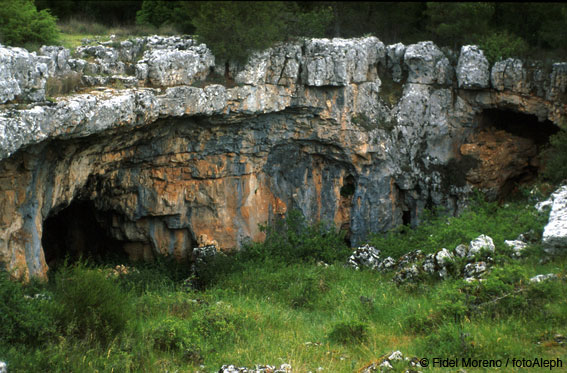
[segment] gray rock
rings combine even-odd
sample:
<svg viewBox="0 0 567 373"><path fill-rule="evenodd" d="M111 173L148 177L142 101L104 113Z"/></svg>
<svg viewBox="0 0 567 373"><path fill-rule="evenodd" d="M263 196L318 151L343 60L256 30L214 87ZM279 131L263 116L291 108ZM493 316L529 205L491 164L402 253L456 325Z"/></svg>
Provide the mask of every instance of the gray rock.
<svg viewBox="0 0 567 373"><path fill-rule="evenodd" d="M404 59L404 55L406 50L406 46L401 43L397 43L392 45L388 45L386 48L386 65L390 72L392 76L393 81L397 83L401 82L403 78L404 67L403 63Z"/></svg>
<svg viewBox="0 0 567 373"><path fill-rule="evenodd" d="M291 365L287 364L282 364L279 368L269 365L257 365L253 368L242 367L238 367L234 365L223 365L218 372L221 373L292 373Z"/></svg>
<svg viewBox="0 0 567 373"><path fill-rule="evenodd" d="M561 97L564 97L565 93L567 93L567 62L563 62L559 63L554 63L552 66L552 71L550 75L550 84L546 98L549 100L561 100Z"/></svg>
<svg viewBox="0 0 567 373"><path fill-rule="evenodd" d="M540 283L546 281L552 280L556 280L558 277L557 275L553 273L548 273L550 274L540 274L533 277L529 279L530 283Z"/></svg>
<svg viewBox="0 0 567 373"><path fill-rule="evenodd" d="M465 281L469 282L475 280L477 280L481 278L483 274L485 274L488 268L488 264L483 261L479 261L481 262L468 263L464 268L463 274L465 279Z"/></svg>
<svg viewBox="0 0 567 373"><path fill-rule="evenodd" d="M544 229L542 240L542 243L545 251L552 253L563 252L567 249L567 186L562 186L552 194L550 198L551 202L551 209L548 222ZM542 205L538 204L541 210Z"/></svg>
<svg viewBox="0 0 567 373"><path fill-rule="evenodd" d="M491 75L491 83L492 87L499 91L508 90L526 94L530 93L531 87L528 80L527 72L522 61L518 59L510 58L502 61L496 62L492 68Z"/></svg>
<svg viewBox="0 0 567 373"><path fill-rule="evenodd" d="M20 99L34 101L41 101L45 99L45 86L49 71L44 59L37 57L35 53L30 53L24 49L20 48L0 47L0 104L16 99Z"/></svg>
<svg viewBox="0 0 567 373"><path fill-rule="evenodd" d="M514 256L519 257L522 255L522 251L529 245L527 243L521 240L505 240L504 242L507 246L513 250L514 254Z"/></svg>
<svg viewBox="0 0 567 373"><path fill-rule="evenodd" d="M347 265L357 270L364 268L377 269L383 261L380 258L380 250L368 245L361 246L363 247L358 247L348 259L347 261Z"/></svg>
<svg viewBox="0 0 567 373"><path fill-rule="evenodd" d="M305 53L302 64L302 81L309 86L345 86L351 82L358 83L374 80L372 74L376 74L377 63L385 59L385 48L383 43L374 37L354 39L313 39L305 41Z"/></svg>
<svg viewBox="0 0 567 373"><path fill-rule="evenodd" d="M197 46L192 46L185 50L171 49L155 49L144 52L143 59L136 64L136 76L138 79L147 78L150 84L157 86L189 85L198 80L205 78L214 64L215 59L211 52L203 43Z"/></svg>
<svg viewBox="0 0 567 373"><path fill-rule="evenodd" d="M451 84L452 69L448 60L441 50L431 41L409 45L405 50L404 61L408 69L408 83L429 84L435 84L446 85Z"/></svg>
<svg viewBox="0 0 567 373"><path fill-rule="evenodd" d="M393 281L398 284L410 283L418 281L420 276L420 272L416 264L413 264L403 268L396 273L393 278Z"/></svg>
<svg viewBox="0 0 567 373"><path fill-rule="evenodd" d="M489 87L490 75L490 69L488 61L484 55L483 51L477 46L471 45L461 46L460 56L458 60L456 74L459 88L472 89L481 89Z"/></svg>
<svg viewBox="0 0 567 373"><path fill-rule="evenodd" d="M252 55L242 69L236 73L235 82L238 84L247 84L251 85L268 84L288 86L297 82L301 60L301 46L296 44L285 44L261 52L257 52Z"/></svg>
<svg viewBox="0 0 567 373"><path fill-rule="evenodd" d="M488 236L484 235L480 235L480 236L471 241L469 246L469 250L467 256L469 258L473 257L477 254L484 250L491 252L495 252L495 247L492 238Z"/></svg>
<svg viewBox="0 0 567 373"><path fill-rule="evenodd" d="M457 246L454 251L457 257L463 258L466 257L468 252L468 247L466 246L467 245L461 244Z"/></svg>

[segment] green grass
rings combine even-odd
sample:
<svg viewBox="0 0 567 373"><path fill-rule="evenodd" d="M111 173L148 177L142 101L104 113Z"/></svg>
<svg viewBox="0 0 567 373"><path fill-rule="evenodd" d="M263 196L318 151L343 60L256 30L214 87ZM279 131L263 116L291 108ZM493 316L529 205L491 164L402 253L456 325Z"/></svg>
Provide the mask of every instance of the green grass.
<svg viewBox="0 0 567 373"><path fill-rule="evenodd" d="M84 265L64 266L49 284L15 285L2 276L0 283L0 315L9 319L12 335L0 334L0 360L6 361L10 372L45 371L218 371L221 365L230 363L244 366L290 363L295 372L315 371L320 367L329 372L353 372L395 350L401 350L405 356L459 358L464 355L482 359L531 358L535 357L567 359L567 348L553 342L554 334L567 335L567 257L541 263L541 250L535 246L524 259L510 259L505 255L498 256L495 268L483 283L467 284L462 280L430 281L412 286L396 286L391 279L394 273L378 273L367 270L357 271L344 267L339 256L328 268L309 261L305 246L298 253L304 256L295 261L276 252L290 243L280 242L280 247L268 240L265 253L258 244L249 253L209 263L219 274L198 283L200 291L187 286L187 271L166 262L134 266L126 275L112 276L110 267ZM502 248L501 240L527 227L541 231L541 221L523 201L500 208L474 206L460 218L430 220L430 233L435 225L444 238L432 238L431 247L452 247L455 238L494 233L497 250ZM320 228L303 231L288 223L288 231L278 231L277 239L310 232L315 255L338 255L322 252L318 243L330 240ZM418 230L389 235L388 242L399 246L416 242L424 233ZM533 286L527 280L530 276L550 272L560 274L560 280ZM30 300L22 296L39 292L49 294L52 300ZM444 227L456 227L462 236L449 234ZM106 326L103 332L94 332L96 324ZM484 220L489 222L477 229L472 227ZM445 371L438 368L428 368L423 371ZM491 223L500 226L488 232ZM86 289L98 289L86 296ZM479 215L473 219L472 211Z"/></svg>

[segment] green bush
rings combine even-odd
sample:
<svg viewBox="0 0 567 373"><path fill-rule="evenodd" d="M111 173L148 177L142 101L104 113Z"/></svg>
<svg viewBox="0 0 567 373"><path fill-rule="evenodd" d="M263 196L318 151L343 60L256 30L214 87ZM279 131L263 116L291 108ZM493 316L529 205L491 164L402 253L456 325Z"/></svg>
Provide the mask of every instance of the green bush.
<svg viewBox="0 0 567 373"><path fill-rule="evenodd" d="M334 325L330 334L329 335L329 339L334 342L344 344L351 344L362 343L368 339L368 328L366 324L361 322L355 321L347 321L345 322L340 322Z"/></svg>
<svg viewBox="0 0 567 373"><path fill-rule="evenodd" d="M481 38L479 44L488 60L492 64L498 61L513 57L518 58L525 57L529 48L527 43L523 39L512 34L507 31L503 31L501 32L491 33Z"/></svg>
<svg viewBox="0 0 567 373"><path fill-rule="evenodd" d="M252 52L268 48L277 41L283 40L286 28L285 19L287 12L285 4L277 1L271 2L228 2L206 2L201 5L198 13L193 21L199 40L207 44L217 58L217 63L222 63L227 60L235 60L243 63Z"/></svg>
<svg viewBox="0 0 567 373"><path fill-rule="evenodd" d="M0 0L0 42L10 45L17 46L22 46L28 43L54 44L59 40L59 32L56 22L56 18L50 14L47 10L42 10L38 12L32 0Z"/></svg>
<svg viewBox="0 0 567 373"><path fill-rule="evenodd" d="M53 315L52 302L48 299L50 295L38 295L36 298L32 295L27 295L22 284L10 280L7 272L0 272L0 344L16 344L37 345L46 341L55 335L54 320Z"/></svg>
<svg viewBox="0 0 567 373"><path fill-rule="evenodd" d="M310 262L323 261L327 263L344 260L351 253L344 240L344 232L337 231L334 227L322 222L309 225L299 210L291 210L285 220L278 221L272 226L264 226L260 228L266 232L265 242L252 244L245 248L240 256L244 259L263 260L268 259L287 263Z"/></svg>
<svg viewBox="0 0 567 373"><path fill-rule="evenodd" d="M112 338L125 329L127 323L132 314L133 308L128 295L111 279L100 269L91 269L81 262L72 267L68 266L61 268L55 277L56 286L55 299L60 306L57 316L65 333L71 335L91 341L106 343Z"/></svg>
<svg viewBox="0 0 567 373"><path fill-rule="evenodd" d="M567 130L562 130L550 137L550 146L544 152L545 165L542 174L543 178L557 184L567 179Z"/></svg>

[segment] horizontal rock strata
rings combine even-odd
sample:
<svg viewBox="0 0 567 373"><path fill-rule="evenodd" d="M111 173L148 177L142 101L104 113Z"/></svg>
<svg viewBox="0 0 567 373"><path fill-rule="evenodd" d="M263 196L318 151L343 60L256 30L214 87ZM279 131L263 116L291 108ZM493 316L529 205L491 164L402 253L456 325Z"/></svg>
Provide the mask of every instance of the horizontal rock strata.
<svg viewBox="0 0 567 373"><path fill-rule="evenodd" d="M361 243L369 232L383 232L401 224L417 224L425 207L443 206L455 214L462 207L475 175L493 171L484 160L489 152L478 141L481 114L488 109L512 110L560 125L567 110L565 99L567 72L564 64L554 64L550 74L514 60L500 62L490 68L480 48L464 47L455 63L431 42L387 46L374 37L355 39L313 39L297 44L284 44L253 55L245 66L216 61L208 49L188 38L149 38L79 47L74 59L63 47L43 47L37 55L18 48L0 48L0 158L0 260L16 277L45 276L48 266L42 244L44 223L75 201L89 201L97 212L97 219L132 258L148 258L162 254L190 260L194 247L213 244L222 250L237 249L249 240L262 240L264 236L257 226L282 217L291 209L298 209L311 221L325 220L350 230L351 244ZM54 81L62 81L79 75L83 92L44 99ZM499 192L505 180L497 174L485 187ZM508 135L508 148L520 151L529 145ZM510 175L516 175L513 160L499 166ZM463 157L473 154L481 159L475 163L463 163ZM114 87L86 87L92 84L106 84ZM531 164L528 156L519 163Z"/></svg>

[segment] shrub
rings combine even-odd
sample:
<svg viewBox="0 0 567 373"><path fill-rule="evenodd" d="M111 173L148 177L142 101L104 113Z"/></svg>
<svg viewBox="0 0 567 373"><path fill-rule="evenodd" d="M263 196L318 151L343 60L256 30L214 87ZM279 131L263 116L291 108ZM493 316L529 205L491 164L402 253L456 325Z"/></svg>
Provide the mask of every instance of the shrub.
<svg viewBox="0 0 567 373"><path fill-rule="evenodd" d="M312 225L308 224L300 211L292 209L284 220L277 221L273 226L264 226L260 228L266 232L266 240L262 243L252 244L245 248L241 256L245 259L263 260L267 259L290 263L324 261L328 263L345 259L351 253L344 240L344 232L338 231L333 227L323 222L316 223Z"/></svg>
<svg viewBox="0 0 567 373"><path fill-rule="evenodd" d="M59 31L56 24L56 18L50 14L47 10L42 10L38 12L32 0L0 0L0 42L15 46L22 46L28 43L32 43L55 44L59 38Z"/></svg>
<svg viewBox="0 0 567 373"><path fill-rule="evenodd" d="M218 59L217 64L227 60L234 60L244 63L250 54L257 50L262 50L270 46L275 42L283 39L286 27L285 23L286 5L282 2L241 2L206 2L201 4L199 11L193 22L196 28L196 33L200 41L206 43Z"/></svg>
<svg viewBox="0 0 567 373"><path fill-rule="evenodd" d="M41 296L35 297L26 295L22 284L10 280L7 272L0 272L0 324L1 328L0 339L0 344L16 344L37 345L46 341L50 338L55 335L54 321L52 309L50 301Z"/></svg>
<svg viewBox="0 0 567 373"><path fill-rule="evenodd" d="M55 276L56 285L55 300L61 305L57 315L65 332L71 335L99 342L106 343L124 329L132 314L133 308L128 295L100 269L91 269L81 262L72 267L64 266Z"/></svg>
<svg viewBox="0 0 567 373"><path fill-rule="evenodd" d="M367 325L361 322L355 321L347 321L345 322L340 322L334 325L330 334L329 335L329 339L335 342L343 344L352 344L364 342L368 339L368 329Z"/></svg>
<svg viewBox="0 0 567 373"><path fill-rule="evenodd" d="M491 33L481 38L479 44L488 60L491 64L504 59L514 57L524 57L529 49L528 44L523 39L512 34L507 31L503 31L501 32Z"/></svg>
<svg viewBox="0 0 567 373"><path fill-rule="evenodd" d="M550 137L550 145L544 152L545 165L542 173L542 177L554 183L559 183L567 178L567 130L562 130Z"/></svg>

